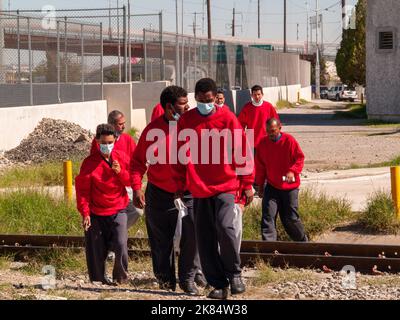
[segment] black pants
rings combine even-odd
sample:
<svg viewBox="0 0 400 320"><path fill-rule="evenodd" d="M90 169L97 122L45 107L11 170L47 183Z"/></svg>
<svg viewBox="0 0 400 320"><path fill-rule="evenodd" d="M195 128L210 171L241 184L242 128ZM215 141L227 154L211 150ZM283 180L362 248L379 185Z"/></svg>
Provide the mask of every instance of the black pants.
<svg viewBox="0 0 400 320"><path fill-rule="evenodd" d="M148 182L145 195L146 204L145 215L146 225L151 249L154 274L159 282L167 282L172 284L176 284L175 268L175 255L173 245L173 240L177 223L178 211L175 207L174 202L174 194L165 191ZM193 199L191 194L185 193L184 203L188 209L188 215L182 218L182 233L180 243L180 250L178 262L178 274L179 282L194 281L195 274L200 267L199 257L196 242L194 226L193 207Z"/></svg>
<svg viewBox="0 0 400 320"><path fill-rule="evenodd" d="M298 197L299 189L295 189L287 191L277 189L267 184L264 191L264 196L262 202L262 216L261 227L262 239L268 241L277 241L276 221L278 212L285 230L293 241L308 241L304 228L298 213Z"/></svg>
<svg viewBox="0 0 400 320"><path fill-rule="evenodd" d="M115 259L113 271L113 280L119 282L125 282L128 278L128 259L127 236L127 215L125 209L113 215L105 217L91 214L91 226L88 231L85 232L85 242L86 258L90 281L99 281L105 283L107 282L105 278L105 262L110 244L113 248L115 253Z"/></svg>
<svg viewBox="0 0 400 320"><path fill-rule="evenodd" d="M230 194L223 193L209 198L194 198L194 205L196 234L202 270L208 283L215 288L219 289L227 287L230 279L241 276L239 248L240 244L240 240L237 235L234 225L235 212L234 195Z"/></svg>

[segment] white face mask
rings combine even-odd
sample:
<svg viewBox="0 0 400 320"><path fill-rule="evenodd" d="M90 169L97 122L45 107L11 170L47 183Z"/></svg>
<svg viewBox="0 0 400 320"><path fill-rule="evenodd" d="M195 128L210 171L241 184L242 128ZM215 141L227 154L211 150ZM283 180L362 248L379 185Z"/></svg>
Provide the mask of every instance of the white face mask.
<svg viewBox="0 0 400 320"><path fill-rule="evenodd" d="M114 147L114 143L112 144L100 144L100 152L103 154L107 154L107 155L111 154L112 151Z"/></svg>
<svg viewBox="0 0 400 320"><path fill-rule="evenodd" d="M214 108L214 103L203 103L197 102L197 107L199 111L202 115L207 115L211 113Z"/></svg>
<svg viewBox="0 0 400 320"><path fill-rule="evenodd" d="M258 102L255 101L253 97L252 100L251 98L253 106L258 107L262 105L264 101L262 100L264 99L260 99L260 101Z"/></svg>

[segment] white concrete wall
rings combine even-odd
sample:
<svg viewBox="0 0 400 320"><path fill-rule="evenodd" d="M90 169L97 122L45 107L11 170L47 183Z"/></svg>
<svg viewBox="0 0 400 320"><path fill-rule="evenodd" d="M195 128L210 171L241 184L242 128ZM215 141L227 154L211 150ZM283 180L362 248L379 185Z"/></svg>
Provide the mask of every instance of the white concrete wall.
<svg viewBox="0 0 400 320"><path fill-rule="evenodd" d="M59 104L34 106L18 107L0 108L0 150L8 150L18 146L21 141L29 135L43 118L49 118L65 120L75 123L88 130L94 133L98 124L107 122L107 102L99 100L96 101Z"/></svg>
<svg viewBox="0 0 400 320"><path fill-rule="evenodd" d="M127 128L135 127L141 131L150 121L152 111L154 107L159 101L159 97L162 90L170 84L168 81L157 81L159 82L145 83L136 82L119 84L115 83L106 83L104 86L104 97L108 103L108 112L117 109L121 111L126 115L127 123ZM269 87L263 89L264 93L264 99L275 105L280 99L288 100L291 102L297 102L298 92L300 92L300 98L311 101L311 87L301 88L301 85L290 85L292 86ZM225 92L226 100L226 104L237 114L239 113L244 104L250 101L250 90L243 90L237 91L234 90ZM196 107L196 102L193 93L188 93L189 106Z"/></svg>

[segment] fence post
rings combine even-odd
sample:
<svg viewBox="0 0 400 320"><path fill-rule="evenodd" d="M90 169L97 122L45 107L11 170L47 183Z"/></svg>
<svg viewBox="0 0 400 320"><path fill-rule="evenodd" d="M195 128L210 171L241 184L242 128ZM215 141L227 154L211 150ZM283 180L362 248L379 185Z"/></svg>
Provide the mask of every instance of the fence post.
<svg viewBox="0 0 400 320"><path fill-rule="evenodd" d="M132 70L131 63L132 59L131 48L131 16L130 1L128 1L128 36L127 40L128 46L128 54L129 58L128 65L128 70L129 74L128 77L130 83L132 80Z"/></svg>
<svg viewBox="0 0 400 320"><path fill-rule="evenodd" d="M163 31L163 23L162 10L159 14L159 29L160 47L160 80L165 80L165 63L164 50Z"/></svg>
<svg viewBox="0 0 400 320"><path fill-rule="evenodd" d="M30 18L28 16L27 20L28 28L28 47L29 65L30 91L30 104L31 106L34 104L33 99L33 81L32 77L33 77L32 63L32 59L31 32Z"/></svg>
<svg viewBox="0 0 400 320"><path fill-rule="evenodd" d="M85 92L84 85L84 40L83 36L84 26L85 25L81 24L81 97L82 101L85 101L85 97L84 96Z"/></svg>
<svg viewBox="0 0 400 320"><path fill-rule="evenodd" d="M17 10L17 47L18 65L18 82L20 85L21 81L21 61L20 44L20 21L19 10Z"/></svg>
<svg viewBox="0 0 400 320"><path fill-rule="evenodd" d="M58 20L57 23L57 51L56 55L57 71L57 95L58 103L61 103L60 84L60 24Z"/></svg>
<svg viewBox="0 0 400 320"><path fill-rule="evenodd" d="M126 16L126 7L124 4L123 9L123 27L124 53L124 82L127 82L128 80L128 76L127 59L127 28L126 23L127 25Z"/></svg>
<svg viewBox="0 0 400 320"><path fill-rule="evenodd" d="M144 81L147 82L147 46L146 41L147 43L146 36L146 30L144 27L143 32L143 49L144 67Z"/></svg>
<svg viewBox="0 0 400 320"><path fill-rule="evenodd" d="M103 37L103 24L101 21L100 26L100 47L101 45L100 51L101 49L100 56L100 70L101 94L101 100L105 99L104 98L104 79L103 60L104 57L103 52L104 48Z"/></svg>
<svg viewBox="0 0 400 320"><path fill-rule="evenodd" d="M64 43L64 63L65 71L64 69L65 75L65 83L69 82L68 81L68 66L67 49L67 17L64 17L64 25L65 31L64 36L65 34Z"/></svg>

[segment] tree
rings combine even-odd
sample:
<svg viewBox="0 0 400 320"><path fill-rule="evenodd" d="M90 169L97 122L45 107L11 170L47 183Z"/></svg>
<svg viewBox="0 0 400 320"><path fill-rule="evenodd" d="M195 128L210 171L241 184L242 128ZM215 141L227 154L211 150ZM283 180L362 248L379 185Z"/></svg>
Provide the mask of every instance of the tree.
<svg viewBox="0 0 400 320"><path fill-rule="evenodd" d="M336 57L336 65L338 74L344 84L353 85L357 84L365 86L366 82L366 14L366 0L359 0L355 10L356 16L356 29L351 29L343 30L343 35L340 47Z"/></svg>
<svg viewBox="0 0 400 320"><path fill-rule="evenodd" d="M329 74L327 73L326 66L326 62L325 58L321 55L321 51L320 54L320 85L327 85L329 81ZM316 60L316 56L315 54L312 62L311 65L311 83L314 84L315 84L315 70Z"/></svg>

